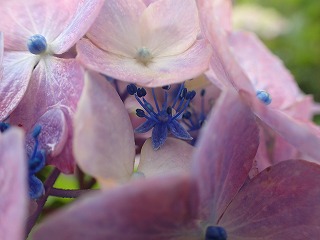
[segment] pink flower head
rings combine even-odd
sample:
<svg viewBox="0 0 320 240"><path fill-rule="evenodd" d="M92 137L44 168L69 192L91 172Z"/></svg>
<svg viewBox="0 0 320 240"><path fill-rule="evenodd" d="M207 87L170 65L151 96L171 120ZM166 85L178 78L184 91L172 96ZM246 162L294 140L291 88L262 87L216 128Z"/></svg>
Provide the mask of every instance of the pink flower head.
<svg viewBox="0 0 320 240"><path fill-rule="evenodd" d="M315 227L320 216L320 209L316 203L320 196L320 167L315 164L299 160L285 161L267 169L249 181L248 174L258 147L258 128L255 122L255 118L248 106L235 94L228 92L222 96L216 106L216 110L209 120L204 130L194 157L194 169L191 177L178 174L168 177L157 178L137 181L115 189L100 192L78 201L72 206L56 214L43 223L35 233L34 239L41 239L45 236L49 239L80 239L120 239L133 240L144 239L148 240L173 239L177 240L188 239L242 239L269 239L316 238L319 233L319 229Z"/></svg>
<svg viewBox="0 0 320 240"><path fill-rule="evenodd" d="M13 127L4 133L0 133L0 193L1 197L0 202L0 210L1 214L0 221L0 233L1 239L19 240L23 239L25 232L24 230L25 226L25 220L27 216L27 207L28 201L27 188L27 166L24 148L24 135L22 130L14 127Z"/></svg>
<svg viewBox="0 0 320 240"><path fill-rule="evenodd" d="M77 45L77 49L79 53L78 57L81 62L89 68L117 79L129 82L139 83L139 85L156 87L179 82L198 76L207 69L209 60L211 54L211 50L206 41L198 38L200 32L198 14L196 4L194 0L160 0L152 2L148 6L141 0L129 1L131 0L107 0L105 3L98 17L87 34L88 38L80 41Z"/></svg>
<svg viewBox="0 0 320 240"><path fill-rule="evenodd" d="M55 1L33 0L26 2L16 0L12 1L6 1L2 3L0 11L3 20L0 23L0 28L4 34L3 78L0 84L0 122L10 116L10 122L16 125L20 124L28 131L45 112L52 108L60 108L65 114L63 121L72 129L70 116L72 116L83 87L83 69L75 59L67 59L59 57L73 46L86 32L94 20L103 4L102 0L87 1L81 0L73 0L69 1L59 0ZM72 155L64 156L66 163L52 162L65 172L73 172ZM71 152L69 143L64 152ZM71 139L71 130L68 134Z"/></svg>
<svg viewBox="0 0 320 240"><path fill-rule="evenodd" d="M252 34L236 33L230 33L231 26L222 24L218 21L227 22L220 19L230 18L230 1L224 1L220 0L214 1L198 0L198 4L202 25L203 31L213 47L213 56L210 62L210 66L214 73L214 77L210 77L212 81L222 88L231 88L237 90L240 95L244 98L256 116L268 127L283 139L278 141L286 147L280 151L287 151L289 144L293 146L299 151L311 157L317 161L320 159L320 152L317 150L320 145L320 129L309 120L312 110L312 103L310 98L303 95L298 88L291 75L284 67L280 60L270 53ZM224 18L215 18L211 16L216 12L220 12L225 11ZM260 170L271 165L263 160L264 163L260 166ZM309 112L303 118L301 109L304 109L303 113ZM213 8L213 4L218 4L219 8ZM274 161L284 160L288 158L282 158Z"/></svg>

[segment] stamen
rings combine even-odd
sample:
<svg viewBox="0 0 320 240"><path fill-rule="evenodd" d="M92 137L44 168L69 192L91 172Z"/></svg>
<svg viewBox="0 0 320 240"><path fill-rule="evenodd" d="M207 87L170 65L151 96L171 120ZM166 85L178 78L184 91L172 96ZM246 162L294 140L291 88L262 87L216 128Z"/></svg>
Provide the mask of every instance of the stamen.
<svg viewBox="0 0 320 240"><path fill-rule="evenodd" d="M217 226L208 226L206 230L205 239L206 240L227 240L227 234L224 228Z"/></svg>
<svg viewBox="0 0 320 240"><path fill-rule="evenodd" d="M0 132L2 133L6 131L8 128L9 130L10 124L5 122L4 122L0 122Z"/></svg>
<svg viewBox="0 0 320 240"><path fill-rule="evenodd" d="M189 134L178 121L185 110L188 106L190 102L195 96L195 91L188 92L187 89L183 88L183 83L180 87L176 97L175 97L173 105L169 105L168 98L168 91L170 90L170 86L165 86L161 88L164 89L164 100L160 108L154 89L152 89L152 92L154 103L155 101L156 111L152 106L144 97L147 93L144 88L137 88L131 84L127 86L128 93L135 96L136 100L139 102L143 109L136 109L136 115L141 118L145 118L148 120L134 130L135 132L142 133L146 132L153 128L152 139L153 149L158 150L165 141L167 137L168 132L171 132L175 137L186 140L192 140L192 138ZM179 99L180 101L176 110L174 108L177 103Z"/></svg>
<svg viewBox="0 0 320 240"><path fill-rule="evenodd" d="M40 179L39 179L34 175L38 172L45 166L45 152L42 150L38 150L39 146L39 138L38 140L41 131L41 127L42 126L38 125L33 129L32 135L35 141L35 143L33 151L31 157L29 157L28 165L29 171L29 194L30 198L35 199L37 199L41 197L44 193L44 188L43 184Z"/></svg>
<svg viewBox="0 0 320 240"><path fill-rule="evenodd" d="M264 104L269 105L272 101L271 97L269 93L263 90L258 90L256 93L257 98L263 102Z"/></svg>
<svg viewBox="0 0 320 240"><path fill-rule="evenodd" d="M142 48L138 49L136 57L137 60L145 65L147 65L153 57L151 53L148 48L144 47L140 47Z"/></svg>
<svg viewBox="0 0 320 240"><path fill-rule="evenodd" d="M32 36L28 39L27 44L28 50L32 53L36 55L39 55L43 53L47 50L47 42L44 36L40 35L41 34L37 34Z"/></svg>

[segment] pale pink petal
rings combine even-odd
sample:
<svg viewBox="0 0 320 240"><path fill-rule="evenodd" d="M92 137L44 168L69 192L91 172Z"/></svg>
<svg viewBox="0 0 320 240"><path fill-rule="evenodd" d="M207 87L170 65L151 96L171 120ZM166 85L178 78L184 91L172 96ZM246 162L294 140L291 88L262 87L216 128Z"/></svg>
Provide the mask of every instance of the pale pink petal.
<svg viewBox="0 0 320 240"><path fill-rule="evenodd" d="M28 199L27 192L28 187L27 184L27 174L26 157L24 149L24 135L22 130L14 127L3 134L0 133L0 197L0 210L1 214L0 221L0 233L1 239L8 240L20 240L24 238L25 234L25 223Z"/></svg>
<svg viewBox="0 0 320 240"><path fill-rule="evenodd" d="M31 127L38 119L42 115L49 109L54 107L58 107L65 110L68 113L72 115L76 109L77 103L80 97L83 86L83 69L77 61L73 59L61 59L51 56L47 56L42 58L34 70L31 79L30 83L24 97L11 116L11 122L17 125L22 124L25 129L30 129Z"/></svg>
<svg viewBox="0 0 320 240"><path fill-rule="evenodd" d="M33 127L29 130L29 134L27 134L26 140L27 146L27 150L30 154L34 147L34 139L32 136L32 132L35 126L41 126L41 131L39 137L39 149L45 150L50 157L54 157L60 154L65 145L67 139L68 133L68 127L66 121L65 116L62 110L58 108L54 108L49 110L43 115L39 119Z"/></svg>
<svg viewBox="0 0 320 240"><path fill-rule="evenodd" d="M0 121L6 119L10 114L17 106L23 97L28 86L32 71L35 64L39 61L38 56L35 56L27 52L5 52L3 60L3 77L0 81Z"/></svg>
<svg viewBox="0 0 320 240"><path fill-rule="evenodd" d="M207 12L209 17L213 20L211 24L218 24L228 31L231 31L232 27L232 15L231 17L232 11L232 1L230 0L196 0L200 13L203 13L203 11Z"/></svg>
<svg viewBox="0 0 320 240"><path fill-rule="evenodd" d="M151 87L161 86L179 82L196 77L202 73L207 69L209 60L211 54L211 50L206 41L202 40L197 41L192 47L185 52L176 56L157 58L147 66L141 64L134 59L123 57L105 52L95 47L90 41L83 39L77 44L78 58L81 62L89 68L120 80L137 83L140 85Z"/></svg>
<svg viewBox="0 0 320 240"><path fill-rule="evenodd" d="M178 139L172 138L168 138L165 143L160 149L156 151L153 149L151 139L147 140L142 147L140 161L138 167L138 171L143 173L147 177L159 175L159 176L164 175L170 174L178 172L183 172L187 173L191 171L191 166L192 154L194 149L191 145L184 141Z"/></svg>
<svg viewBox="0 0 320 240"><path fill-rule="evenodd" d="M272 101L272 106L277 107L281 109L292 105L302 94L298 86L293 77L283 64L281 60L270 52L265 46L253 33L241 32L237 32L229 34L229 43L231 50L237 61L252 83L257 90L266 90L271 95Z"/></svg>
<svg viewBox="0 0 320 240"><path fill-rule="evenodd" d="M79 105L74 122L75 126L74 143L74 152L77 162L84 172L101 179L112 179L121 182L127 181L131 176L133 171L135 152L135 147L133 130L128 113L123 104L119 96L111 84L101 75L91 73L86 76L85 87L79 103Z"/></svg>
<svg viewBox="0 0 320 240"><path fill-rule="evenodd" d="M27 39L31 36L37 34L43 35L49 43L57 37L59 33L64 30L72 14L71 5L73 9L75 4L69 4L69 8L66 7L68 1L62 0L49 1L43 0L36 0L20 1L14 0L16 1L5 1L1 3L0 13L2 17L2 21L0 23L0 29L4 32L5 42L5 48L8 50L14 50L27 51Z"/></svg>
<svg viewBox="0 0 320 240"><path fill-rule="evenodd" d="M194 0L159 0L149 5L142 15L141 19L141 23L142 45L138 47L146 47L152 54L155 57L171 56L179 54L185 51L193 45L197 38L197 36L200 30L198 13L196 4Z"/></svg>
<svg viewBox="0 0 320 240"><path fill-rule="evenodd" d="M320 195L320 166L316 164L300 160L289 160L268 168L243 187L228 207L218 224L227 230L228 238L238 240L248 239L267 240L281 239L285 240L298 239L318 239L320 232L319 220L320 218L320 207L319 203Z"/></svg>
<svg viewBox="0 0 320 240"><path fill-rule="evenodd" d="M247 178L257 151L259 140L258 128L251 110L243 103L236 93L229 91L221 97L215 107L215 110L202 130L202 135L198 142L198 147L195 153L194 158L196 161L194 165L194 171L195 177L199 185L201 209L202 219L210 221L216 221L223 213L233 198L240 189Z"/></svg>
<svg viewBox="0 0 320 240"><path fill-rule="evenodd" d="M148 6L152 3L157 1L159 0L141 0L146 4L144 5Z"/></svg>
<svg viewBox="0 0 320 240"><path fill-rule="evenodd" d="M58 6L59 8L66 7L67 9L71 9L69 14L73 15L72 16L63 30L55 40L51 44L51 49L54 53L59 54L63 53L73 46L88 30L98 15L101 8L105 0L71 0L73 1L67 0L69 1L65 1L66 6ZM47 3L42 3L45 5Z"/></svg>
<svg viewBox="0 0 320 240"><path fill-rule="evenodd" d="M68 133L66 141L63 147L61 142L62 152L56 156L49 156L47 163L55 166L61 171L64 173L69 174L74 172L75 168L75 159L72 146L73 146L73 123L71 118L68 113L64 112L66 119L66 127L68 130L67 134Z"/></svg>
<svg viewBox="0 0 320 240"><path fill-rule="evenodd" d="M0 80L1 82L3 71L3 59L4 45L3 38L3 34L4 33L0 32Z"/></svg>
<svg viewBox="0 0 320 240"><path fill-rule="evenodd" d="M224 88L235 88L236 90L243 89L254 94L256 91L252 85L252 84L239 65L235 59L228 46L228 35L222 25L216 22L216 21L212 16L212 12L209 7L208 9L201 7L199 10L200 19L203 26L203 33L210 43L213 49L213 54L210 61L210 67L214 74L207 75L210 80L219 87Z"/></svg>
<svg viewBox="0 0 320 240"><path fill-rule="evenodd" d="M109 0L104 3L99 15L87 34L87 35L92 42L100 48L115 54L118 54L122 56L133 57L141 46L139 20L142 13L146 7L142 0L129 1L127 0Z"/></svg>
<svg viewBox="0 0 320 240"><path fill-rule="evenodd" d="M294 118L295 118L308 121L309 120L311 120L312 121L314 113L313 108L314 104L313 97L312 95L303 95L303 96L296 100L292 105L285 109L283 109L285 113L286 113Z"/></svg>
<svg viewBox="0 0 320 240"><path fill-rule="evenodd" d="M312 108L314 114L316 115L320 114L320 104L318 103L314 103L313 107Z"/></svg>
<svg viewBox="0 0 320 240"><path fill-rule="evenodd" d="M68 209L64 209L44 222L34 234L33 239L38 240L64 239L73 240L79 239L88 240L103 240L107 239L128 240L168 240L172 239L179 240L195 240L200 238L201 234L197 228L195 220L197 213L197 197L195 184L189 178L178 176L173 177L158 178L139 181L108 191L102 192L89 196L85 199L79 200Z"/></svg>
<svg viewBox="0 0 320 240"><path fill-rule="evenodd" d="M259 118L272 129L280 135L289 143L296 147L300 151L310 156L317 160L320 160L320 153L319 149L320 143L320 128L308 121L304 121L293 118L281 111L274 109L268 107L263 104L253 96L243 91L240 91L240 95L250 104L253 111L256 115Z"/></svg>

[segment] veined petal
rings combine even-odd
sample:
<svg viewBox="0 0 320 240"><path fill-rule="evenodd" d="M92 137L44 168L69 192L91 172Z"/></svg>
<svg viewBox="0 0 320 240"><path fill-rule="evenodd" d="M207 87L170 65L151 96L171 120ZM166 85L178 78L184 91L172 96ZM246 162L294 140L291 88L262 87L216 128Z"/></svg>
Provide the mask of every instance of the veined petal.
<svg viewBox="0 0 320 240"><path fill-rule="evenodd" d="M143 13L141 18L141 22L142 46L147 47L154 57L170 56L182 53L192 46L196 40L198 34L200 30L198 12L195 0L159 0L150 4Z"/></svg>
<svg viewBox="0 0 320 240"><path fill-rule="evenodd" d="M163 123L159 123L155 125L152 132L152 145L154 150L158 150L165 142L167 138L168 133L167 124Z"/></svg>
<svg viewBox="0 0 320 240"><path fill-rule="evenodd" d="M17 106L23 97L28 86L32 71L39 58L27 52L5 52L3 60L3 77L0 81L0 121L6 119L10 114Z"/></svg>
<svg viewBox="0 0 320 240"><path fill-rule="evenodd" d="M174 173L178 172L182 172L189 173L191 169L192 154L194 147L184 141L173 138L168 138L163 146L159 150L155 151L152 146L152 142L150 138L145 142L141 150L141 154L140 161L138 167L138 171L143 173L147 177L159 175L165 175Z"/></svg>
<svg viewBox="0 0 320 240"><path fill-rule="evenodd" d="M211 1L203 0L196 0L200 12L206 11L208 15L209 18L210 16L212 20L212 24L218 24L223 27L226 31L230 31L232 28L232 1L230 0L215 0Z"/></svg>
<svg viewBox="0 0 320 240"><path fill-rule="evenodd" d="M145 133L152 129L153 127L156 123L155 121L151 120L146 120L146 121L137 127L134 131L137 133Z"/></svg>
<svg viewBox="0 0 320 240"><path fill-rule="evenodd" d="M32 130L37 125L41 126L41 132L39 136L39 149L45 150L45 151L50 157L54 157L60 154L65 145L67 139L68 133L68 128L66 119L64 114L62 110L58 108L54 108L49 110L38 119L34 126L30 129L29 133L26 137L27 153L31 153L34 147L34 138L32 135Z"/></svg>
<svg viewBox="0 0 320 240"><path fill-rule="evenodd" d="M232 53L241 67L257 90L265 90L272 96L272 106L275 106L281 109L292 105L302 94L293 78L293 77L285 67L280 59L273 55L261 42L254 34L246 32L238 32L229 34L228 38Z"/></svg>
<svg viewBox="0 0 320 240"><path fill-rule="evenodd" d="M243 187L228 207L219 224L225 228L229 238L237 240L250 239L264 239L268 240L279 239L289 240L294 239L317 239L320 233L319 221L320 215L320 206L317 201L320 197L320 166L316 164L301 160L289 160L270 167L258 175Z"/></svg>
<svg viewBox="0 0 320 240"><path fill-rule="evenodd" d="M141 43L139 27L139 20L142 13L146 7L142 0L136 0L132 1L124 0L109 0L104 3L99 15L87 34L88 38L98 47L111 53L118 54L122 56L134 57L139 47L142 47Z"/></svg>
<svg viewBox="0 0 320 240"><path fill-rule="evenodd" d="M276 109L272 109L266 106L253 96L246 92L240 90L240 95L249 103L253 111L256 115L259 118L276 132L280 135L289 143L296 147L298 150L319 161L320 157L320 152L318 151L320 144L320 128L309 121L305 121L297 119L291 117L285 113Z"/></svg>
<svg viewBox="0 0 320 240"><path fill-rule="evenodd" d="M83 86L83 70L79 63L74 59L60 59L52 56L48 56L41 59L33 72L32 77L25 96L11 116L12 123L17 124L22 124L26 129L30 129L31 127L38 119L42 115L49 109L56 107L64 108L69 115L73 115L80 97Z"/></svg>
<svg viewBox="0 0 320 240"><path fill-rule="evenodd" d="M258 128L251 110L238 96L235 92L229 91L220 97L218 102L215 107L215 110L202 130L201 138L198 141L198 147L194 156L195 161L194 168L194 173L199 185L201 209L202 218L211 222L216 222L224 212L228 205L243 185L248 176L250 170L259 145L259 139Z"/></svg>
<svg viewBox="0 0 320 240"><path fill-rule="evenodd" d="M185 52L179 55L154 59L155 61L146 66L136 61L135 59L127 58L105 52L95 47L91 42L86 39L83 39L77 44L78 58L84 65L91 69L123 81L137 83L142 86L153 87L161 86L169 84L176 83L198 76L207 69L211 53L210 47L205 40L199 40L189 49Z"/></svg>
<svg viewBox="0 0 320 240"><path fill-rule="evenodd" d="M111 84L107 82L105 78L97 74L89 73L86 77L85 87L83 93L79 102L79 106L74 121L75 126L74 143L74 152L77 162L83 171L100 179L112 179L121 182L127 181L133 172L135 152L134 136L132 127L127 110L125 109L124 105L119 96Z"/></svg>
<svg viewBox="0 0 320 240"><path fill-rule="evenodd" d="M62 54L74 45L88 30L98 15L101 8L105 0L89 0L91 1L83 0L71 0L73 1L67 0L69 1L64 1L64 8L69 10L69 13L72 17L68 20L67 24L59 35L51 44L51 49L54 53L58 54ZM62 6L59 6L60 10ZM101 35L101 32L98 34ZM44 5L47 3L43 3ZM55 5L56 4L54 0Z"/></svg>
<svg viewBox="0 0 320 240"><path fill-rule="evenodd" d="M103 240L107 239L128 240L197 240L202 234L196 226L195 219L197 215L197 194L195 185L190 178L178 175L169 177L149 179L145 181L135 181L130 184L107 191L101 192L78 201L73 204L69 208L59 212L46 220L36 231L33 237L36 240L44 239L48 240L65 239L73 240L82 239Z"/></svg>
<svg viewBox="0 0 320 240"><path fill-rule="evenodd" d="M59 35L66 26L71 16L72 11L69 7L76 8L75 4L66 5L71 1L59 0L52 1L40 0L30 0L28 1L6 1L2 2L0 12L2 19L0 23L0 28L4 33L6 50L14 50L27 51L27 42L28 38L36 34L40 34L44 36L49 43Z"/></svg>
<svg viewBox="0 0 320 240"><path fill-rule="evenodd" d="M14 127L13 127L2 134L0 132L0 193L1 197L0 202L0 209L1 213L0 224L0 233L1 239L19 240L25 238L25 231L24 231L27 212L26 213L28 198L27 191L28 187L27 182L27 170L24 147L24 135L22 130Z"/></svg>
<svg viewBox="0 0 320 240"><path fill-rule="evenodd" d="M4 45L3 38L3 34L4 33L0 32L0 80L1 82L3 71L3 61Z"/></svg>
<svg viewBox="0 0 320 240"><path fill-rule="evenodd" d="M187 140L192 140L192 138L190 134L183 128L177 120L174 120L168 124L168 128L171 133L176 137L180 139Z"/></svg>

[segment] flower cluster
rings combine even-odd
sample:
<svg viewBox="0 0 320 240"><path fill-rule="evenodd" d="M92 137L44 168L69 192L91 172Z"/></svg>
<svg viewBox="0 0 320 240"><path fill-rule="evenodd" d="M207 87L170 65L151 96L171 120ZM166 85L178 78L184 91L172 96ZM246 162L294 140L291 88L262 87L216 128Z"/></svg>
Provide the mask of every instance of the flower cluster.
<svg viewBox="0 0 320 240"><path fill-rule="evenodd" d="M249 239L317 239L320 234L319 222L320 216L320 128L311 121L318 104L300 90L292 76L277 57L271 53L253 33L234 31L231 24L232 0L31 0L27 1L13 0L1 3L0 42L0 192L0 235L1 239L23 240L31 231L32 239L124 239L128 240L193 239L206 240ZM49 196L81 198L49 215L45 215L45 204ZM73 175L80 185L78 190L56 188L54 184L61 173ZM40 213L44 213L44 220L36 223ZM42 169L53 168L50 176ZM90 189L97 182L99 190Z"/></svg>

